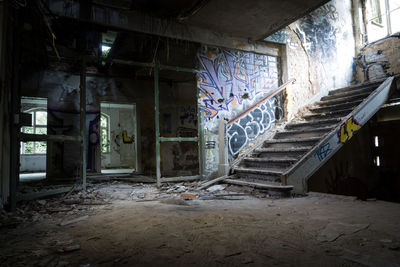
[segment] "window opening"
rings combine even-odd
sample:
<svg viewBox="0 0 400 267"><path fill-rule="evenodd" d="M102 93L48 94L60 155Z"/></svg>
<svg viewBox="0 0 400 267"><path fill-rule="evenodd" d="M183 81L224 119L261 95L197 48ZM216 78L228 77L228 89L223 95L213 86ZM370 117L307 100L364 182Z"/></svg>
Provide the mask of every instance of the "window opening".
<svg viewBox="0 0 400 267"><path fill-rule="evenodd" d="M110 127L109 116L106 116L108 115L102 113L101 116L100 120L101 136L101 152L104 153L109 153L110 151Z"/></svg>
<svg viewBox="0 0 400 267"><path fill-rule="evenodd" d="M44 135L47 134L47 111L40 109L36 110L33 110L29 112L32 116L32 126L25 126L21 128L21 133L32 134L40 134ZM46 141L31 141L27 142L21 142L21 154L46 154L47 146Z"/></svg>

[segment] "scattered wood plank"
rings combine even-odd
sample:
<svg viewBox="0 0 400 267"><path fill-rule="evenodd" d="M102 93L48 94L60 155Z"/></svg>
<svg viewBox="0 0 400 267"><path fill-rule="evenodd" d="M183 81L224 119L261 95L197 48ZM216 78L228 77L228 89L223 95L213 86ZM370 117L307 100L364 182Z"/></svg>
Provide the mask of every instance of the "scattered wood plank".
<svg viewBox="0 0 400 267"><path fill-rule="evenodd" d="M181 193L181 197L185 199L195 199L197 196L197 194L193 193Z"/></svg>
<svg viewBox="0 0 400 267"><path fill-rule="evenodd" d="M233 177L231 176L225 175L227 176L222 176L209 181L204 183L199 187L198 186L197 190L202 190L214 184L224 180L230 177Z"/></svg>
<svg viewBox="0 0 400 267"><path fill-rule="evenodd" d="M49 197L54 195L63 194L68 192L73 188L71 187L63 187L61 188L45 190L37 192L28 193L24 194L18 194L17 197L17 201L23 201L23 200L27 201L32 200Z"/></svg>
<svg viewBox="0 0 400 267"><path fill-rule="evenodd" d="M225 179L224 182L230 184L238 185L243 186L247 186L255 188L266 189L274 189L285 190L289 190L293 189L293 186L289 185L270 184L258 183L243 181L241 180Z"/></svg>

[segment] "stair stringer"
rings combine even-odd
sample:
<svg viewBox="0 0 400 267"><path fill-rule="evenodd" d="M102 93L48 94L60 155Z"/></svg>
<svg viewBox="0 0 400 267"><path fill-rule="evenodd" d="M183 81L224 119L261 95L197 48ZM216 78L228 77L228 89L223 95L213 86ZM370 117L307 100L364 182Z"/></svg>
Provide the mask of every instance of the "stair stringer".
<svg viewBox="0 0 400 267"><path fill-rule="evenodd" d="M340 149L353 135L359 129L385 104L389 98L391 88L393 83L394 77L391 77L387 79L348 115L343 118L333 130L325 135L318 144L317 144L297 162L283 174L281 178L283 183L285 184L294 186L294 193L302 194L307 192L307 180Z"/></svg>

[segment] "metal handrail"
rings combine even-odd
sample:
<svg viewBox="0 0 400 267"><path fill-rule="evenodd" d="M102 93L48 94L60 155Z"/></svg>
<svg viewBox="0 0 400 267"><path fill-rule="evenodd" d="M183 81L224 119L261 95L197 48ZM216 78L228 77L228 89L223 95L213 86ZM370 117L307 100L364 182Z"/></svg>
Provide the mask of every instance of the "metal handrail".
<svg viewBox="0 0 400 267"><path fill-rule="evenodd" d="M295 80L297 79L293 78L288 81L284 83L275 90L269 94L258 101L247 109L230 120L228 121L228 125L233 123L235 121L244 116L251 111L264 102L268 99L276 95L282 91L290 84L293 84L297 81Z"/></svg>

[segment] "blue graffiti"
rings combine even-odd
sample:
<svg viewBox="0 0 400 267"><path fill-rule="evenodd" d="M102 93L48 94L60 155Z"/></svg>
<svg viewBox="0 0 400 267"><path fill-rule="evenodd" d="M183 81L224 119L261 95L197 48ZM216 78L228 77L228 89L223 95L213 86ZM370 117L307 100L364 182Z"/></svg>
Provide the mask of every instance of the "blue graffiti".
<svg viewBox="0 0 400 267"><path fill-rule="evenodd" d="M330 145L330 143L326 143L322 145L321 145L315 153L315 156L320 160L318 161L323 161L332 151L332 149Z"/></svg>

